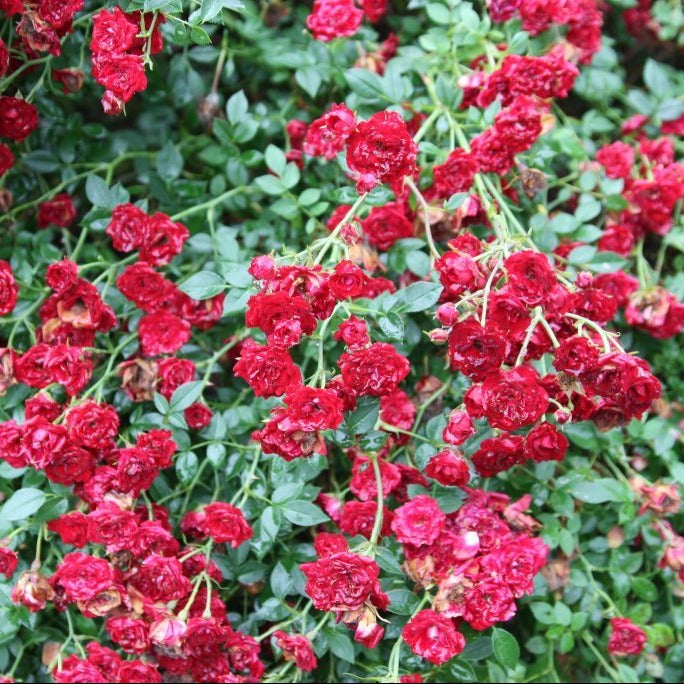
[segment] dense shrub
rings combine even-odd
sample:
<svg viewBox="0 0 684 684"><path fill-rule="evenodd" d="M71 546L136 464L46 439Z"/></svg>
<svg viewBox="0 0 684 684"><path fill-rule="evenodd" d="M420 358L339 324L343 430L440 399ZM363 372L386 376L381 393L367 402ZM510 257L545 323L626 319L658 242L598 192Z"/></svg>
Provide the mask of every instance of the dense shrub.
<svg viewBox="0 0 684 684"><path fill-rule="evenodd" d="M684 544L680 495L684 377L678 336L684 325L683 293L684 87L681 8L665 0L490 0L316 0L312 3L280 0L0 0L0 476L4 502L0 509L0 667L5 681L112 682L209 681L681 681L684 676Z"/></svg>

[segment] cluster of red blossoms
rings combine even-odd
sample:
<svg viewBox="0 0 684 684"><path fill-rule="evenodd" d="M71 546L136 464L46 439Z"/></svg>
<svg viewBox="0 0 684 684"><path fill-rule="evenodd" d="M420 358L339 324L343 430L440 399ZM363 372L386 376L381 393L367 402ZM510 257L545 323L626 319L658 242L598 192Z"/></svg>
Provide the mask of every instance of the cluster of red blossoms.
<svg viewBox="0 0 684 684"><path fill-rule="evenodd" d="M257 641L232 629L226 617L226 608L210 585L223 579L219 570L199 549L184 548L174 536L167 509L156 505L136 505L141 492L148 489L161 470L170 466L177 447L168 430L155 430L137 435L135 446L116 446L120 418L113 407L87 399L66 408L40 394L26 403L26 421L20 426L9 420L1 426L3 458L15 468L30 466L45 473L49 480L72 487L82 503L78 508L51 521L47 528L58 535L63 543L80 549L89 544L102 548L105 557L76 551L65 555L52 577L44 576L37 565L21 574L12 591L12 599L35 613L51 603L61 612L73 603L86 618L104 618L110 639L128 654L149 656L144 660L123 661L118 654L92 643L85 661L71 655L55 674L56 681L133 681L162 682L159 666L172 673L191 672L196 681L220 681L216 678L242 674L257 679L263 670ZM181 526L189 537L237 547L253 535L240 510L227 503L215 502L187 514ZM3 551L3 571L9 575L17 568L8 548Z"/></svg>
<svg viewBox="0 0 684 684"><path fill-rule="evenodd" d="M311 32L315 39L326 42L339 38L353 36L357 31L365 16L374 23L380 20L386 14L388 6L388 0L358 0L359 9L356 5L354 0L314 0L312 12L307 18L306 25Z"/></svg>
<svg viewBox="0 0 684 684"><path fill-rule="evenodd" d="M103 8L93 19L93 29L90 47L93 65L93 77L106 89L102 99L102 105L106 114L113 115L119 114L136 92L144 91L147 87L145 65L150 55L156 54L162 50L163 42L159 28L164 19L162 13L144 14L140 12L124 13L118 6L111 11Z"/></svg>

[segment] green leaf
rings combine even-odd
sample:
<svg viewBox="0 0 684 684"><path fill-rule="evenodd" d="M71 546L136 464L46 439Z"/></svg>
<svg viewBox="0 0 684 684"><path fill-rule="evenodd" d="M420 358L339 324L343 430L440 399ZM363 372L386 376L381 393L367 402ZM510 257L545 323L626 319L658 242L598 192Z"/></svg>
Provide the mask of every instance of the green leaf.
<svg viewBox="0 0 684 684"><path fill-rule="evenodd" d="M110 193L107 184L103 179L96 175L89 175L86 181L85 188L86 195L88 199L94 206L99 207L109 208L110 198Z"/></svg>
<svg viewBox="0 0 684 684"><path fill-rule="evenodd" d="M279 148L273 145L268 145L265 152L265 160L268 168L278 176L282 176L283 173L287 164L287 160L283 151Z"/></svg>
<svg viewBox="0 0 684 684"><path fill-rule="evenodd" d="M189 278L178 286L180 290L192 298L198 300L202 300L210 298L222 292L226 289L226 282L217 274L210 271L200 271Z"/></svg>
<svg viewBox="0 0 684 684"><path fill-rule="evenodd" d="M401 290L396 294L398 307L399 305L404 312L418 312L427 310L435 304L439 299L443 288L441 284L430 282L417 282Z"/></svg>
<svg viewBox="0 0 684 684"><path fill-rule="evenodd" d="M574 497L585 503L594 504L599 504L611 501L616 502L632 501L632 497L629 491L624 485L617 481L610 478L602 478L594 481L576 482L571 486L571 492Z"/></svg>
<svg viewBox="0 0 684 684"><path fill-rule="evenodd" d="M169 182L179 177L183 168L184 159L178 150L169 140L162 149L157 153L156 164L157 171L162 178Z"/></svg>
<svg viewBox="0 0 684 684"><path fill-rule="evenodd" d="M229 122L234 125L245 117L248 111L248 101L242 89L232 95L228 100L226 106L226 111Z"/></svg>
<svg viewBox="0 0 684 684"><path fill-rule="evenodd" d="M355 653L353 643L347 633L338 629L334 631L331 630L326 632L326 634L332 653L346 662L353 663L355 659Z"/></svg>
<svg viewBox="0 0 684 684"><path fill-rule="evenodd" d="M512 669L517 665L520 655L520 648L515 637L505 630L498 628L493 628L492 633L492 643L494 654L501 664L508 669Z"/></svg>
<svg viewBox="0 0 684 684"><path fill-rule="evenodd" d="M671 87L669 75L667 69L661 64L649 58L646 62L643 76L644 82L648 88L657 98L661 98L668 93Z"/></svg>
<svg viewBox="0 0 684 684"><path fill-rule="evenodd" d="M43 504L46 498L45 493L38 489L29 487L21 489L13 493L9 499L4 504L0 512L0 520L7 521L12 521L26 519L37 511Z"/></svg>
<svg viewBox="0 0 684 684"><path fill-rule="evenodd" d="M170 412L179 412L183 411L198 400L202 392L204 385L203 381L193 381L182 385L176 389L173 393L169 404L170 408Z"/></svg>
<svg viewBox="0 0 684 684"><path fill-rule="evenodd" d="M175 469L179 478L183 484L188 484L192 479L196 473L198 468L198 459L196 454L191 451L187 451L178 455L178 456L175 460Z"/></svg>
<svg viewBox="0 0 684 684"><path fill-rule="evenodd" d="M287 502L281 507L284 517L295 525L304 526L310 526L320 524L329 521L329 517L317 506L309 501L301 500Z"/></svg>
<svg viewBox="0 0 684 684"><path fill-rule="evenodd" d="M295 80L310 97L314 98L317 94L322 82L322 78L318 68L314 66L306 66L295 71Z"/></svg>
<svg viewBox="0 0 684 684"><path fill-rule="evenodd" d="M350 88L365 100L388 100L382 80L378 75L365 69L357 68L353 68L345 71L345 77Z"/></svg>
<svg viewBox="0 0 684 684"><path fill-rule="evenodd" d="M373 429L378 419L380 408L378 399L373 397L366 396L359 399L355 410L346 416L345 423L347 429L351 435L363 434L368 432Z"/></svg>

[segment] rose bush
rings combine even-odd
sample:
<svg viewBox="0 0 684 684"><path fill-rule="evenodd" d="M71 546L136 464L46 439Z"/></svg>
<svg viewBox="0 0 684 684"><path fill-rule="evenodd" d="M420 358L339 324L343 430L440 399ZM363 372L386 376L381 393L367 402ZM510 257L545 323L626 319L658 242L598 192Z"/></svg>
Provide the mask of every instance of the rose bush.
<svg viewBox="0 0 684 684"><path fill-rule="evenodd" d="M487 0L318 0L302 3L279 0L0 0L0 573L0 669L3 681L110 682L204 681L681 681L684 676L684 515L681 508L684 378L679 334L684 326L684 141L684 75L680 71L684 15L665 0Z"/></svg>

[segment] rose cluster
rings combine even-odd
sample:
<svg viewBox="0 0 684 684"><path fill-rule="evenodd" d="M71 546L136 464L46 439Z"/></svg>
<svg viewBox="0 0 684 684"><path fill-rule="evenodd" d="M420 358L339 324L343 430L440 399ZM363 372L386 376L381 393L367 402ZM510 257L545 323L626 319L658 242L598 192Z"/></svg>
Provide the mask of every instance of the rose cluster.
<svg viewBox="0 0 684 684"><path fill-rule="evenodd" d="M139 12L125 13L118 6L112 10L102 9L93 19L93 29L90 47L93 65L93 77L106 89L101 101L105 113L111 115L119 114L135 93L143 91L147 88L147 80L145 72L146 60L150 60L150 55L160 52L164 46L159 27L164 20L164 16L158 13L146 14Z"/></svg>

